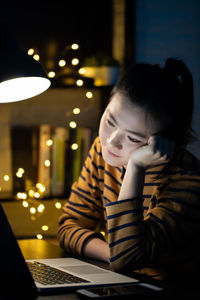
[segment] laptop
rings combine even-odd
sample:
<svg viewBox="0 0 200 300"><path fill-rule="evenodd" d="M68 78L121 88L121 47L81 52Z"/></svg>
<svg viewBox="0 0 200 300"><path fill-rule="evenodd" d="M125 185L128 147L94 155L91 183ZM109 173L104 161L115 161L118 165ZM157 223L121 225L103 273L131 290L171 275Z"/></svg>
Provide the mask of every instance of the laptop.
<svg viewBox="0 0 200 300"><path fill-rule="evenodd" d="M120 284L125 284L138 282L138 280L112 271L101 268L75 258L56 258L29 260L25 261L21 251L7 218L1 205L0 206L0 277L0 299L35 299L39 294L50 293L54 294L70 290L75 290L79 288L93 287Z"/></svg>

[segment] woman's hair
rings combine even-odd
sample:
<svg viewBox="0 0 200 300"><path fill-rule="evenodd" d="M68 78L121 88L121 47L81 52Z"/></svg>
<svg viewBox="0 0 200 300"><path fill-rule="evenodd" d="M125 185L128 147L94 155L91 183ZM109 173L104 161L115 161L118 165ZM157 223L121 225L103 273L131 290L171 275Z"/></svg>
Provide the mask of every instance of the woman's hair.
<svg viewBox="0 0 200 300"><path fill-rule="evenodd" d="M175 154L186 147L187 144L192 141L194 137L194 133L191 127L193 108L193 80L190 72L184 63L176 59L171 58L167 59L163 68L161 68L158 64L154 65L144 63L140 63L130 66L124 74L119 80L113 89L112 94L119 92L123 93L129 98L131 102L140 107L144 108L146 115L161 122L162 131L159 133L175 141Z"/></svg>
<svg viewBox="0 0 200 300"><path fill-rule="evenodd" d="M130 66L114 87L112 93L120 92L124 94L136 105L143 108L150 117L161 122L161 127L164 129L159 133L173 139L178 147L185 147L190 142L193 137L193 131L191 127L194 101L193 100L193 80L190 72L184 63L176 59L170 58L167 59L164 67L160 69L159 65L154 65L141 63Z"/></svg>

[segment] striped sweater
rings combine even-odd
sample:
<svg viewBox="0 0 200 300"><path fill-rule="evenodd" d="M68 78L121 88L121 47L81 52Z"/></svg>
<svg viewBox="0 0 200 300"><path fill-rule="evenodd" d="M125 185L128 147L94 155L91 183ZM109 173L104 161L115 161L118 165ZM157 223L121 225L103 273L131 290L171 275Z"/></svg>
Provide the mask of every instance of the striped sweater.
<svg viewBox="0 0 200 300"><path fill-rule="evenodd" d="M82 256L84 244L88 238L92 236L104 239L97 228L105 227L110 250L110 260L112 269L127 272L135 270L160 279L170 276L197 271L200 263L200 162L186 150L176 166L170 169L170 175L155 180L155 175L159 174L163 166L147 169L144 182L143 199L126 199L117 201L123 178L123 167L112 167L103 160L98 136L94 142L80 174L78 181L73 184L69 199L63 209L63 213L59 221L58 237L61 245L66 251Z"/></svg>

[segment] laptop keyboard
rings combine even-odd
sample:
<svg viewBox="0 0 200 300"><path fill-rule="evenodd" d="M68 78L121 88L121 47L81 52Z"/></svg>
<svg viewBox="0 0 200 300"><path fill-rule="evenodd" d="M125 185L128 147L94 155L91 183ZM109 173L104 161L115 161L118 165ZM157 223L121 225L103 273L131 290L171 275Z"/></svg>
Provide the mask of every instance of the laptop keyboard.
<svg viewBox="0 0 200 300"><path fill-rule="evenodd" d="M27 264L32 275L35 281L40 283L44 285L57 285L61 284L80 283L85 283L90 282L82 278L75 276L71 274L52 267L48 265L38 262L34 261L36 262L27 262Z"/></svg>

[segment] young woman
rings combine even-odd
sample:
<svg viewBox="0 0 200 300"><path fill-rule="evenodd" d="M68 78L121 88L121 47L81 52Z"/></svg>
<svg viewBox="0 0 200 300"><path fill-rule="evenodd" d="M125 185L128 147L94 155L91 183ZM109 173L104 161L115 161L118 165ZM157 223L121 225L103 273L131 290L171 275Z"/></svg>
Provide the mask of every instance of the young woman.
<svg viewBox="0 0 200 300"><path fill-rule="evenodd" d="M199 271L200 259L200 165L198 160L186 150L186 146L192 137L191 123L193 107L193 82L190 72L182 61L169 58L162 69L158 65L142 64L136 64L130 67L114 88L108 105L101 119L99 131L99 137L95 139L78 180L73 184L70 197L63 209L63 213L59 221L60 226L58 233L60 244L66 251L82 256L98 259L110 263L112 268L117 271L128 272L134 270L161 279L171 276L190 274ZM107 235L106 240L98 230L104 224Z"/></svg>

